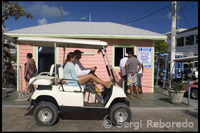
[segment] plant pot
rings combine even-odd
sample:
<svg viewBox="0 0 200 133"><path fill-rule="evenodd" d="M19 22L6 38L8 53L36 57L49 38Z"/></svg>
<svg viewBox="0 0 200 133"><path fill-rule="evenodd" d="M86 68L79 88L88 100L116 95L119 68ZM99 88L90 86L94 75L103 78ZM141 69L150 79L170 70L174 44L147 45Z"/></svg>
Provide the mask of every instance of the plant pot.
<svg viewBox="0 0 200 133"><path fill-rule="evenodd" d="M168 89L169 96L170 100L171 103L178 104L182 103L183 96L185 92L185 90L183 90L179 92L175 93L175 91L171 89Z"/></svg>

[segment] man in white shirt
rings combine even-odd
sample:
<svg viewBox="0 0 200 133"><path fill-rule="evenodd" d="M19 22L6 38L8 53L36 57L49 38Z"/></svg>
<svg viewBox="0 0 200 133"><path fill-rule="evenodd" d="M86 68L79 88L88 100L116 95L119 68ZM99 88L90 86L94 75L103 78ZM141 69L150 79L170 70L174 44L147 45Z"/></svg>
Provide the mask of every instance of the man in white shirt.
<svg viewBox="0 0 200 133"><path fill-rule="evenodd" d="M144 71L143 65L142 61L139 59L138 58L139 61L142 65L141 69L140 70L137 75L138 85L138 89L140 94L142 94L143 93L142 88L142 81L141 81L143 74L143 69ZM136 54L135 57L137 58ZM139 66L138 67L139 69Z"/></svg>
<svg viewBox="0 0 200 133"><path fill-rule="evenodd" d="M126 61L128 60L128 56L127 58L128 54L126 53L125 52L125 57L120 60L120 64L119 65L122 73L122 77L125 82L123 87L126 95L128 93L127 90L128 89L127 82L127 76L125 68Z"/></svg>
<svg viewBox="0 0 200 133"><path fill-rule="evenodd" d="M75 69L77 76L81 76L91 73L93 73L94 74L95 70L96 72L97 67L89 68L84 68L82 64L81 64L79 60L80 60L83 52L79 50L75 50L74 53L76 56L75 65Z"/></svg>

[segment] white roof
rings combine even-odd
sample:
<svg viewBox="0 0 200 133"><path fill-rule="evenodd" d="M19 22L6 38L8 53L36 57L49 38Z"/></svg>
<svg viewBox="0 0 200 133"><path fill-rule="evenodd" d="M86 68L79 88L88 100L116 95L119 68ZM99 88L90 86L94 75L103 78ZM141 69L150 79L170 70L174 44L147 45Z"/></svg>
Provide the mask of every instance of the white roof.
<svg viewBox="0 0 200 133"><path fill-rule="evenodd" d="M101 48L104 46L107 46L107 42L96 40L77 39L71 39L55 38L51 38L35 37L18 37L17 41L21 42L21 43L33 46L51 47L54 47L54 43L56 43L56 46L58 47L62 47L79 48L92 48L96 49Z"/></svg>
<svg viewBox="0 0 200 133"><path fill-rule="evenodd" d="M173 61L180 62L187 62L198 61L198 56L191 56L187 57L179 58L173 60Z"/></svg>
<svg viewBox="0 0 200 133"><path fill-rule="evenodd" d="M160 38L166 37L165 35L150 31L133 27L115 23L109 22L81 22L75 21L77 22L70 21L66 21L68 22L61 22L49 24L41 25L38 26L21 29L7 32L4 34L11 35L47 35L68 36L77 36L75 37L82 36L104 36L108 37L117 36L124 36L149 37L162 37Z"/></svg>

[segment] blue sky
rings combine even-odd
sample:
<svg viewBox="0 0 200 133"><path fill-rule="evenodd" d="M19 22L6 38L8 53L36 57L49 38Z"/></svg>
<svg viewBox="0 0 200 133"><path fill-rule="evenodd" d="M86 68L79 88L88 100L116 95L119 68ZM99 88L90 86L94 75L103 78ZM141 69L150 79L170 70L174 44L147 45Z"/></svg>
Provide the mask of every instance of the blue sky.
<svg viewBox="0 0 200 133"><path fill-rule="evenodd" d="M30 2L26 1L27 2L18 2L25 10L34 15L33 19L22 17L16 20L12 17L5 21L5 25L8 32L9 31L46 24L61 22L61 17L60 12L61 4L63 11L63 21L89 21L89 15L91 12L91 22L112 22L121 24L125 24L130 26L147 30L163 34L164 33L171 31L171 11L172 1L141 1L143 2L135 1L109 1L111 2L103 1L76 1L72 2L68 1L59 2L51 1L38 2L34 1ZM177 28L184 28L189 29L198 26L198 1L178 1L178 6L181 10L177 10L177 15L180 19L177 19ZM85 20L80 20L84 15L88 15Z"/></svg>

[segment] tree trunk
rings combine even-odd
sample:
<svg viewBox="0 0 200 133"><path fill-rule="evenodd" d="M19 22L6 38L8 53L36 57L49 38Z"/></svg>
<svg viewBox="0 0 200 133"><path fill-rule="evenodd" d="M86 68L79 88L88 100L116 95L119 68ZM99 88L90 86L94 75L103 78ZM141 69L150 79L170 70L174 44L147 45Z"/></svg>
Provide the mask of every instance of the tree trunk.
<svg viewBox="0 0 200 133"><path fill-rule="evenodd" d="M10 45L8 44L3 44L3 63L4 61L3 68L3 83L5 87L16 87L16 74L14 70L13 69L12 64L11 66L10 53Z"/></svg>

